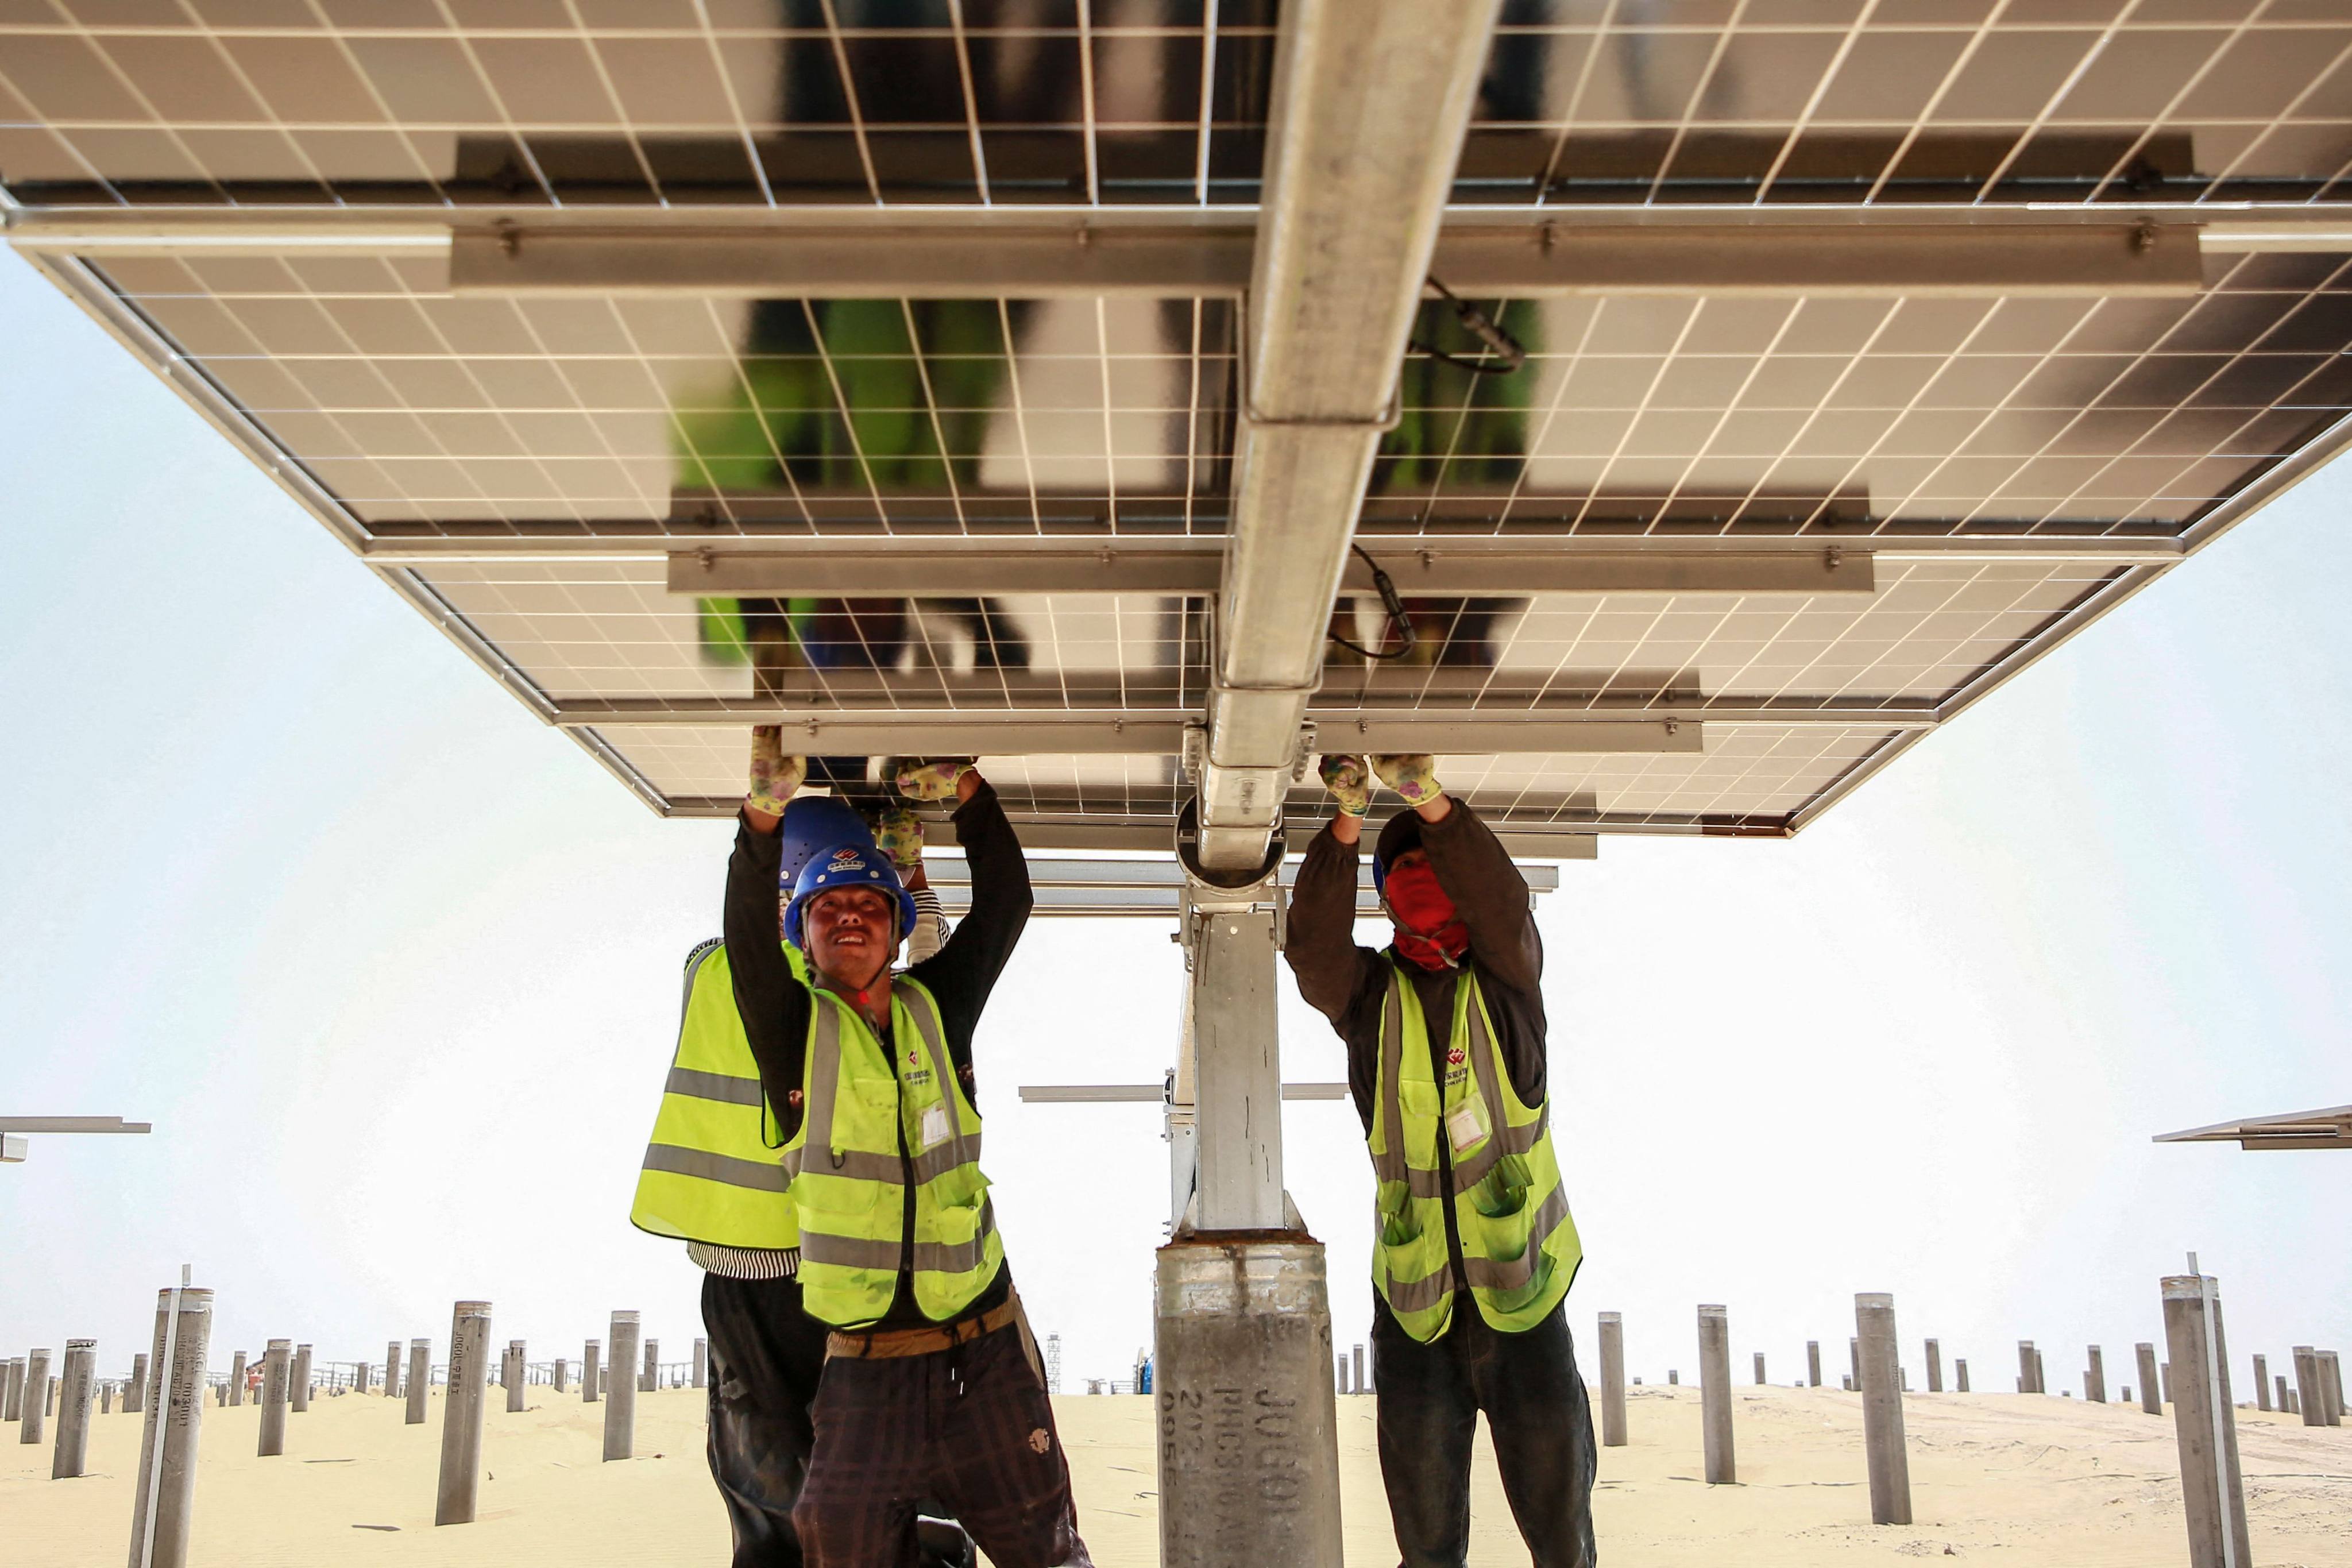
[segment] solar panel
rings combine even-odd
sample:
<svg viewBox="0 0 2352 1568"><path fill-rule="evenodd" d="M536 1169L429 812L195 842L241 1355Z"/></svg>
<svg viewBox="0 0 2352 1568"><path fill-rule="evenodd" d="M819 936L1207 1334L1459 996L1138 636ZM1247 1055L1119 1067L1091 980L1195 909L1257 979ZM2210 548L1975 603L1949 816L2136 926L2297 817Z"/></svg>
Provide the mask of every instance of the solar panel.
<svg viewBox="0 0 2352 1568"><path fill-rule="evenodd" d="M888 752L980 753L1037 844L1126 848L1165 836L1215 683L1219 574L1249 405L1244 308L1281 14L1273 4L494 0L26 4L0 7L0 184L14 243L154 364L473 657L661 811L731 811L747 722L786 721L843 787L863 787ZM1526 354L1510 374L1433 291L1413 321L1331 632L1310 720L1316 746L1438 751L1448 783L1514 832L1787 832L2332 453L2352 434L2352 18L2318 0L1510 0L1491 41L1435 263ZM1411 637L1372 594L1370 564L1398 578Z"/></svg>

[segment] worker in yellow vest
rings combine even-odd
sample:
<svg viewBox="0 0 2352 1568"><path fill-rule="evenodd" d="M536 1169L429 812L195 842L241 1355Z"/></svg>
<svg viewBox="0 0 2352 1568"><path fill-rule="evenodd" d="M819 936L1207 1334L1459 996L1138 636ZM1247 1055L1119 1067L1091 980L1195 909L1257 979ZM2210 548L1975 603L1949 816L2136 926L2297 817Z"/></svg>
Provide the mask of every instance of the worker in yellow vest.
<svg viewBox="0 0 2352 1568"><path fill-rule="evenodd" d="M953 825L971 871L970 910L939 953L896 974L890 966L916 911L892 865L867 842L851 841L813 854L796 880L782 934L806 957L799 973L773 939L781 820L806 764L782 753L779 729L754 730L750 783L729 870L724 920L731 984L770 1113L800 1241L797 1277L803 1310L831 1329L814 1416L814 1447L792 1520L812 1568L899 1568L920 1502L943 1503L998 1568L1088 1567L1036 1351L1012 1286L979 1158L982 1128L973 1103L972 1032L1033 907L1025 859L994 793L967 760L911 763L898 772L898 791L913 800L957 800Z"/></svg>
<svg viewBox="0 0 2352 1568"><path fill-rule="evenodd" d="M1551 1142L1541 951L1526 882L1490 828L1438 785L1429 756L1324 757L1320 773L1338 809L1307 847L1287 913L1286 952L1304 998L1328 1016L1348 1046L1351 1093L1366 1132L1376 1181L1372 1325L1379 1454L1402 1568L1464 1568L1468 1545L1471 1447L1479 1413L1486 1415L1506 1496L1536 1568L1585 1568L1595 1560L1590 1502L1596 1465L1591 1417L1562 1304L1582 1257ZM1380 831L1372 868L1393 938L1384 952L1357 946L1353 938L1361 834L1375 776L1407 803Z"/></svg>
<svg viewBox="0 0 2352 1568"><path fill-rule="evenodd" d="M685 1240L689 1259L705 1271L700 1303L710 1352L707 1458L730 1515L733 1568L802 1568L803 1558L792 1517L814 1438L810 1414L824 1365L826 1328L803 1311L798 1279L798 1226L780 1162L781 1138L736 1006L726 946L716 940L698 944L688 958L680 1031L632 1207L631 1219L642 1230ZM814 849L867 838L869 826L859 810L836 795L803 795L783 814L775 941L782 943L782 914L801 869ZM923 873L921 822L901 806L882 813L870 830L872 842L891 858L915 901L918 917L908 956L919 963L943 946L947 926ZM922 1568L971 1568L973 1549L959 1526L928 1514L917 1520L913 1560ZM798 973L804 961L786 943L784 956Z"/></svg>

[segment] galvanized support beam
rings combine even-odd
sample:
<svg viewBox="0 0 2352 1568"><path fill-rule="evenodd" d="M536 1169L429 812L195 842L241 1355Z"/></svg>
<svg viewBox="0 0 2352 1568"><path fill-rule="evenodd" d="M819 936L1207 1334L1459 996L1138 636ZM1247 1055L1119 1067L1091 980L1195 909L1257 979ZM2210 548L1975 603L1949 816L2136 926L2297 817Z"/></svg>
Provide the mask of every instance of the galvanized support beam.
<svg viewBox="0 0 2352 1568"><path fill-rule="evenodd" d="M794 223L763 227L581 228L532 219L456 232L448 252L452 292L504 296L679 294L700 298L970 299L1128 296L1156 299L1237 298L1250 282L1259 226L1249 214L1182 226L1092 216L965 227L946 246L932 226ZM1915 226L1595 227L1571 217L1534 225L1450 224L1439 237L1428 269L1463 297L1556 298L1572 296L1851 297L2195 295L2203 282L2198 228L2110 216L2105 223L2053 222L2031 227ZM1370 177L1335 169L1340 181Z"/></svg>
<svg viewBox="0 0 2352 1568"><path fill-rule="evenodd" d="M667 561L667 590L679 595L781 597L809 595L941 597L1047 595L1209 596L1220 588L1223 541L1208 537L1181 542L932 542L879 546L825 541L787 550L701 549L671 552ZM1876 577L1869 552L1830 544L1804 552L1559 550L1550 542L1365 541L1401 592L1410 595L1524 596L1576 594L1871 594ZM1351 555L1341 575L1341 591L1366 595L1375 590L1370 566Z"/></svg>
<svg viewBox="0 0 2352 1568"><path fill-rule="evenodd" d="M1497 0L1328 0L1287 5L1282 13L1263 177L1264 199L1244 340L1245 349L1204 770L1199 781L1201 863L1211 871L1243 871L1257 863L1280 814L1309 700L1319 683L1328 619L1379 441L1394 418L1400 369L1489 45Z"/></svg>

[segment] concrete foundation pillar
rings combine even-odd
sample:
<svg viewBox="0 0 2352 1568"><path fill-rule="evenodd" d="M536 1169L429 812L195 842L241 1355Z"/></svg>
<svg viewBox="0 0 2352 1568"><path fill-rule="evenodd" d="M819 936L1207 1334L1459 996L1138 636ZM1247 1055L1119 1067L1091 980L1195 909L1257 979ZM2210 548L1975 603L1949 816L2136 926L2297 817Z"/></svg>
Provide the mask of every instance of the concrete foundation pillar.
<svg viewBox="0 0 2352 1568"><path fill-rule="evenodd" d="M1808 1386L1819 1388L1822 1384L1821 1358L1819 1342L1808 1341L1806 1345L1807 1380Z"/></svg>
<svg viewBox="0 0 2352 1568"><path fill-rule="evenodd" d="M1225 1568L1239 1563L1278 1563L1288 1568L1341 1568L1335 1405L1321 1369L1332 1353L1323 1247L1295 1229L1293 1239L1222 1239L1215 1235L1181 1235L1158 1251L1154 1361L1160 1419L1159 1479L1162 1568Z"/></svg>
<svg viewBox="0 0 2352 1568"><path fill-rule="evenodd" d="M352 1386L354 1394L364 1394L369 1392L372 1381L372 1368L369 1363L354 1363Z"/></svg>
<svg viewBox="0 0 2352 1568"><path fill-rule="evenodd" d="M2273 1374L2276 1408L2280 1413L2292 1415L2297 1414L2294 1391L2289 1387L2285 1374Z"/></svg>
<svg viewBox="0 0 2352 1568"><path fill-rule="evenodd" d="M1350 1359L1350 1387L1353 1392L1360 1394L1370 1392L1367 1383L1366 1371L1365 1346L1359 1342L1351 1347Z"/></svg>
<svg viewBox="0 0 2352 1568"><path fill-rule="evenodd" d="M635 1400L637 1387L626 1370L620 1375L609 1379L604 1422L603 1458L608 1462L633 1458ZM639 1313L635 1311L614 1311L608 1330L613 1366L619 1369L634 1368L639 1347Z"/></svg>
<svg viewBox="0 0 2352 1568"><path fill-rule="evenodd" d="M415 1339L410 1342L408 1362L404 1383L405 1400L404 1425L424 1425L427 1419L431 1382L431 1353L429 1339Z"/></svg>
<svg viewBox="0 0 2352 1568"><path fill-rule="evenodd" d="M308 1413L311 1390L311 1365L312 1345L299 1342L294 1349L289 1384L289 1407L292 1413Z"/></svg>
<svg viewBox="0 0 2352 1568"><path fill-rule="evenodd" d="M257 1452L258 1457L282 1456L289 1399L292 1347L290 1340L274 1339L268 1342L263 1357L263 1384L260 1394L261 1407Z"/></svg>
<svg viewBox="0 0 2352 1568"><path fill-rule="evenodd" d="M2173 1401L2191 1568L2240 1568L2252 1563L2218 1287L2209 1276L2166 1277L2161 1285L2169 1365L2178 1372Z"/></svg>
<svg viewBox="0 0 2352 1568"><path fill-rule="evenodd" d="M247 1361L247 1353L241 1350L233 1353L226 1404L232 1407L241 1406L245 1403Z"/></svg>
<svg viewBox="0 0 2352 1568"><path fill-rule="evenodd" d="M1342 1353L1334 1356L1334 1384L1336 1394L1345 1395L1349 1393L1349 1368L1347 1357Z"/></svg>
<svg viewBox="0 0 2352 1568"><path fill-rule="evenodd" d="M1626 1404L1622 1313L1606 1310L1599 1314L1599 1335L1601 1377L1601 1442L1603 1447L1622 1447L1627 1443Z"/></svg>
<svg viewBox="0 0 2352 1568"><path fill-rule="evenodd" d="M52 1352L46 1348L37 1348L30 1351L26 1362L20 1431L20 1442L25 1445L36 1445L44 1441L47 1434L47 1394ZM2324 1409L2324 1401L2315 1402L2315 1407Z"/></svg>
<svg viewBox="0 0 2352 1568"><path fill-rule="evenodd" d="M2345 1396L2341 1374L2339 1352L2328 1350L2316 1352L2321 1363L2323 1386L2328 1394L2327 1426L2340 1427L2345 1413Z"/></svg>
<svg viewBox="0 0 2352 1568"><path fill-rule="evenodd" d="M458 1301L454 1308L436 1515L436 1526L474 1521L481 1471L481 1453L492 1304L486 1301Z"/></svg>
<svg viewBox="0 0 2352 1568"><path fill-rule="evenodd" d="M1937 1339L1927 1339L1925 1344L1927 1391L1932 1393L1944 1392L1942 1363L1939 1342Z"/></svg>
<svg viewBox="0 0 2352 1568"><path fill-rule="evenodd" d="M1857 1391L1863 1387L1859 1338L1855 1337L1849 1340L1849 1387Z"/></svg>
<svg viewBox="0 0 2352 1568"><path fill-rule="evenodd" d="M1912 1520L1906 1444L1899 1378L1896 1325L1891 1294L1862 1292L1855 1297L1866 1455L1873 1523L1909 1525Z"/></svg>
<svg viewBox="0 0 2352 1568"><path fill-rule="evenodd" d="M68 1340L64 1359L56 1443L53 1456L52 1479L78 1479L85 1474L88 1433L95 1381L95 1340Z"/></svg>
<svg viewBox="0 0 2352 1568"><path fill-rule="evenodd" d="M691 1370L691 1387L698 1389L705 1388L707 1384L708 1342L706 1338L697 1337L693 1342Z"/></svg>
<svg viewBox="0 0 2352 1568"><path fill-rule="evenodd" d="M384 1369L383 1393L386 1398L400 1398L402 1392L403 1348L400 1340L388 1340Z"/></svg>
<svg viewBox="0 0 2352 1568"><path fill-rule="evenodd" d="M2272 1389L2264 1354L2255 1354L2252 1359L2257 1409L2263 1412L2273 1411Z"/></svg>
<svg viewBox="0 0 2352 1568"><path fill-rule="evenodd" d="M2106 1392L2102 1347L2092 1345L2087 1347L2088 1364L2085 1375L2085 1398L2091 1402L2103 1404L2106 1402Z"/></svg>
<svg viewBox="0 0 2352 1568"><path fill-rule="evenodd" d="M2032 1342L2021 1340L2018 1346L2020 1368L2018 1392L2021 1394L2035 1394L2042 1392L2038 1381L2039 1358Z"/></svg>
<svg viewBox="0 0 2352 1568"><path fill-rule="evenodd" d="M527 1368L526 1341L517 1340L509 1342L505 1381L506 1395L506 1408L509 1413L519 1413L526 1410Z"/></svg>
<svg viewBox="0 0 2352 1568"><path fill-rule="evenodd" d="M585 1342L583 1360L582 1391L583 1403L597 1403L601 1391L600 1341L590 1340Z"/></svg>
<svg viewBox="0 0 2352 1568"><path fill-rule="evenodd" d="M2159 1366L2159 1382L2162 1402L2168 1405L2175 1404L2172 1384L2171 1363L2168 1361Z"/></svg>
<svg viewBox="0 0 2352 1568"><path fill-rule="evenodd" d="M1762 1386L1767 1383L1765 1358L1764 1352L1757 1352L1753 1353L1753 1381L1756 1385Z"/></svg>
<svg viewBox="0 0 2352 1568"><path fill-rule="evenodd" d="M658 1340L649 1339L644 1342L642 1373L638 1387L641 1392L653 1392L658 1389Z"/></svg>
<svg viewBox="0 0 2352 1568"><path fill-rule="evenodd" d="M5 1363L5 1378L0 1378L0 1421L12 1422L20 1420L22 1413L22 1392L25 1368L23 1358L13 1358Z"/></svg>
<svg viewBox="0 0 2352 1568"><path fill-rule="evenodd" d="M99 1382L99 1414L105 1415L111 1414L113 1409L115 1384L110 1380Z"/></svg>
<svg viewBox="0 0 2352 1568"><path fill-rule="evenodd" d="M1709 1484L1729 1484L1737 1480L1733 1435L1727 1308L1721 1304L1701 1304L1697 1310L1703 1416L1703 1444L1706 1481Z"/></svg>
<svg viewBox="0 0 2352 1568"><path fill-rule="evenodd" d="M2319 1389L2320 1369L2315 1352L2312 1346L2294 1346L2291 1352L2297 1397L2297 1409L2305 1426L2321 1426L2326 1424L2326 1399Z"/></svg>
<svg viewBox="0 0 2352 1568"><path fill-rule="evenodd" d="M1966 1358L1957 1358L1955 1362L1955 1391L1963 1394L1970 1392L1970 1385Z"/></svg>
<svg viewBox="0 0 2352 1568"><path fill-rule="evenodd" d="M551 1382L552 1392L559 1394L568 1391L568 1361L564 1358L558 1358L552 1363Z"/></svg>
<svg viewBox="0 0 2352 1568"><path fill-rule="evenodd" d="M148 1366L151 1370L133 1503L130 1558L132 1568L185 1568L190 1539L201 1414L213 1306L212 1291L184 1287L161 1290Z"/></svg>
<svg viewBox="0 0 2352 1568"><path fill-rule="evenodd" d="M143 1410L149 1370L149 1359L144 1352L134 1356L131 1376L123 1390L122 1408L125 1413L140 1413Z"/></svg>
<svg viewBox="0 0 2352 1568"><path fill-rule="evenodd" d="M2153 1344L2139 1342L2135 1348L2137 1370L2141 1394L2141 1406L2145 1414L2162 1415L2164 1402L2160 1390L2159 1373Z"/></svg>

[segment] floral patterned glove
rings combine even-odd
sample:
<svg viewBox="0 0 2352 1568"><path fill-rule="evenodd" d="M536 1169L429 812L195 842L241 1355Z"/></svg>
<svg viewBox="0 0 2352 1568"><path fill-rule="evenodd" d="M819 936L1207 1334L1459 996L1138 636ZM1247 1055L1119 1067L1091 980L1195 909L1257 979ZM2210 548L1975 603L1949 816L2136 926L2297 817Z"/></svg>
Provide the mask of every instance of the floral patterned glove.
<svg viewBox="0 0 2352 1568"><path fill-rule="evenodd" d="M1434 775L1433 756L1426 754L1373 755L1370 760L1373 773L1411 805L1418 805L1438 799L1444 792Z"/></svg>
<svg viewBox="0 0 2352 1568"><path fill-rule="evenodd" d="M903 879L921 866L924 843L924 831L920 821L912 811L900 807L892 807L882 812L877 819L874 831L877 847L889 858Z"/></svg>
<svg viewBox="0 0 2352 1568"><path fill-rule="evenodd" d="M1326 753L1321 759L1318 771L1323 783L1342 814L1360 818L1368 813L1370 803L1370 777L1364 759L1360 756Z"/></svg>
<svg viewBox="0 0 2352 1568"><path fill-rule="evenodd" d="M975 766L972 758L947 758L943 759L901 759L896 775L896 784L900 794L910 799L924 801L944 801L955 798L959 779Z"/></svg>
<svg viewBox="0 0 2352 1568"><path fill-rule="evenodd" d="M781 726L763 725L753 728L747 804L756 810L781 817L788 802L806 777L806 757L783 754Z"/></svg>

